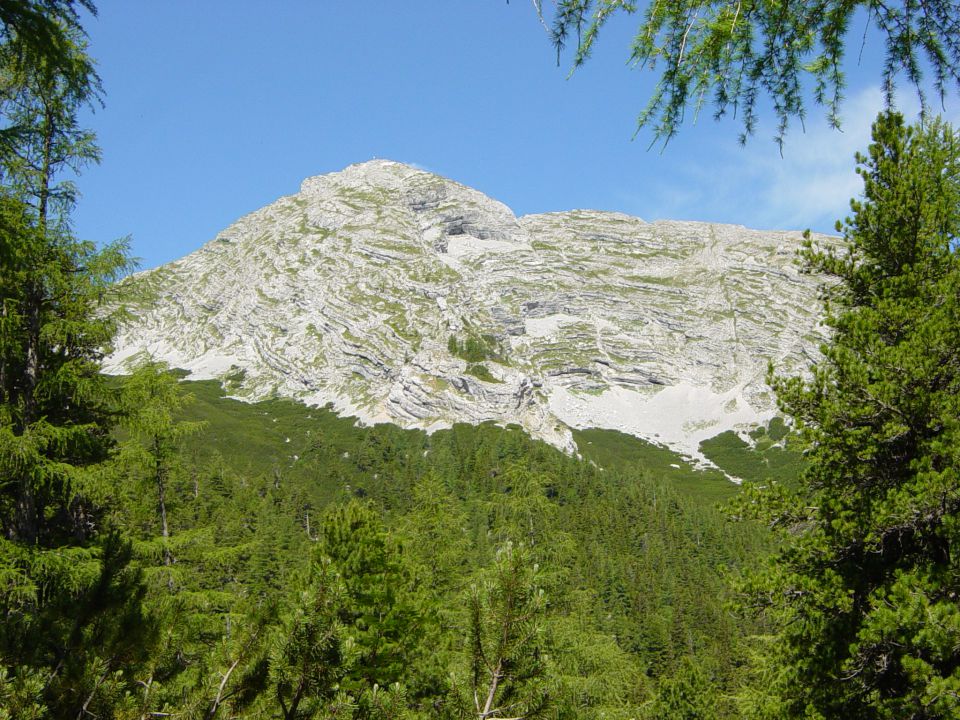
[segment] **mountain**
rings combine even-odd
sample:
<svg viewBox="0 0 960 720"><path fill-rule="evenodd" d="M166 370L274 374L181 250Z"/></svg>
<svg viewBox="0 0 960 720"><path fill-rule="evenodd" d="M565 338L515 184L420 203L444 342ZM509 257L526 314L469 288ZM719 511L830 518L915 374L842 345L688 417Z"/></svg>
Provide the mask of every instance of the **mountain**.
<svg viewBox="0 0 960 720"><path fill-rule="evenodd" d="M557 445L572 448L570 428L607 427L658 442L697 458L701 440L768 419L775 409L765 378L769 360L785 372L807 368L822 337L818 322L817 278L801 274L794 261L800 233L754 231L742 227L690 222L647 221L617 213L580 210L516 217L506 205L451 180L396 162L375 160L303 181L300 190L242 218L197 251L173 263L132 276L124 282L131 316L121 327L104 369L119 374L148 355L189 371L194 379L220 379L234 396L252 400L278 395L332 407L361 420L435 429L460 421L514 423Z"/></svg>

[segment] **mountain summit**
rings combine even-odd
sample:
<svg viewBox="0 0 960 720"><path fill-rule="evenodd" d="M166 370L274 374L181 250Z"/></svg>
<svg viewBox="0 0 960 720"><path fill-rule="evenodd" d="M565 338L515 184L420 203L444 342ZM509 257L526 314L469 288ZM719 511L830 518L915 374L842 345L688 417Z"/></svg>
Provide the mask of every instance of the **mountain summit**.
<svg viewBox="0 0 960 720"><path fill-rule="evenodd" d="M801 235L695 222L648 222L618 213L581 210L516 217L506 205L451 180L396 162L376 160L305 180L298 191L242 218L191 256L127 279L132 317L120 330L105 369L120 373L148 355L189 371L194 378L224 380L233 395L252 400L277 395L334 407L363 421L433 429L459 422L517 423L555 444L571 448L570 427L612 428L659 442L696 457L700 440L771 417L774 402L764 381L768 360L787 372L805 368L819 341L816 278L800 274L793 261Z"/></svg>

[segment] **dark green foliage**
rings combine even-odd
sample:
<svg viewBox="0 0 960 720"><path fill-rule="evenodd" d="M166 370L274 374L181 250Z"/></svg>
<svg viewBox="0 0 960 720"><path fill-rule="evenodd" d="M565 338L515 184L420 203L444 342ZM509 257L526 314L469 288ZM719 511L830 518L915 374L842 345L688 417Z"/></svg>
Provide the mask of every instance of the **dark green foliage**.
<svg viewBox="0 0 960 720"><path fill-rule="evenodd" d="M0 103L0 385L0 611L4 619L0 633L0 697L9 716L42 717L113 716L127 706L136 671L153 648L153 623L143 606L144 589L128 543L109 527L104 505L112 492L104 466L114 446L111 430L118 410L116 399L97 370L101 351L111 340L112 322L101 306L114 280L128 267L123 243L100 248L76 240L68 230L74 190L61 176L97 158L91 135L77 126L79 108L96 100L97 80L81 42L71 2L5 2L0 10L0 63L5 81Z"/></svg>
<svg viewBox="0 0 960 720"><path fill-rule="evenodd" d="M927 101L921 87L927 71L941 99L960 83L960 17L956 3L947 0L876 3L863 0L784 3L672 0L642 4L610 0L559 0L552 15L552 36L559 55L573 35L576 39L575 68L587 61L602 27L619 13L642 13L642 21L630 50L630 61L637 66L661 71L659 81L638 121L640 127L652 126L655 139L669 140L678 130L689 112L694 119L704 104L712 102L718 119L732 110L743 122L742 141L757 128L757 102L766 95L778 120L777 141L781 142L791 119L803 120L811 94L815 103L825 107L830 124L840 127L840 108L846 84L844 68L848 41L861 45L861 26L853 22L858 13L866 12L865 21L885 39L885 61L881 72L887 104L893 104L896 76L902 72L916 89L925 108Z"/></svg>
<svg viewBox="0 0 960 720"><path fill-rule="evenodd" d="M153 646L155 627L145 615L142 601L145 590L138 569L131 565L131 547L114 533L105 537L98 550L98 576L79 593L51 591L49 603L43 603L34 625L23 639L23 649L42 653L38 656L21 658L30 667L53 667L53 671L47 680L44 694L48 708L54 717L75 713L81 708L92 714L111 714L129 688L129 679L122 676L149 656Z"/></svg>
<svg viewBox="0 0 960 720"><path fill-rule="evenodd" d="M704 670L690 660L684 660L673 675L665 679L660 685L659 691L652 708L652 716L660 720L713 720L721 715L720 704L721 700L704 675Z"/></svg>
<svg viewBox="0 0 960 720"><path fill-rule="evenodd" d="M349 699L339 691L345 670L352 666L351 649L344 626L339 617L349 605L342 583L328 561L321 560L312 566L309 580L298 601L284 616L275 632L269 656L269 678L284 720L315 717L325 707L349 706Z"/></svg>
<svg viewBox="0 0 960 720"><path fill-rule="evenodd" d="M542 673L533 685L549 695L551 711L562 718L641 718L661 682L670 682L691 658L702 670L707 695L733 691L741 636L748 634L723 608L727 591L716 569L767 551L762 532L728 524L706 497L696 494L693 470L676 489L641 472L627 461L603 470L533 440L517 428L459 426L430 435L386 426L359 428L331 413L281 401L249 405L220 398L209 383L183 383L197 401L183 406L173 424L207 417L205 432L185 438L169 493L173 565L164 567L154 493L124 494L119 519L133 522L142 565L162 570L147 599L166 629L141 678L151 680L148 711L206 714L213 705L244 718L283 713L278 687L289 712L302 676L327 688L297 702L297 714L319 716L332 706L358 717L438 717L457 708L449 683L450 671L466 673L469 586L486 587L500 547L521 544L546 599L537 636ZM591 434L613 457L617 435ZM241 456L243 443L272 454L265 458ZM303 454L296 462L287 452L291 446Z"/></svg>
<svg viewBox="0 0 960 720"><path fill-rule="evenodd" d="M750 434L750 444L731 430L702 442L699 448L706 457L731 476L747 481L758 482L774 481L789 484L796 482L804 466L803 457L794 447L795 442L787 435L788 430L781 420L778 425L771 421L769 429L758 428Z"/></svg>
<svg viewBox="0 0 960 720"><path fill-rule="evenodd" d="M15 26L6 26L6 42L0 45L0 64L7 79L7 89L0 101L0 117L11 125L2 135L8 144L0 148L0 394L0 447L4 474L13 481L4 484L7 492L16 487L12 508L2 514L6 536L33 544L51 530L46 510L49 505L69 501L76 483L68 466L84 466L103 460L108 449L109 397L99 379L97 362L112 333L110 318L96 312L112 281L128 268L123 243L97 250L92 243L81 243L69 234L68 217L75 195L72 184L59 178L67 170L76 171L98 156L90 134L78 127L78 111L96 98L97 80L76 30L57 34L58 63L52 63L49 54L25 52ZM17 17L41 13L47 5L15 3L8 10ZM58 13L69 11L68 3L51 3Z"/></svg>
<svg viewBox="0 0 960 720"><path fill-rule="evenodd" d="M696 468L689 462L664 446L654 444L633 436L610 430L574 430L573 435L580 453L603 468L613 470L625 470L639 467L654 476L665 480L678 490L692 498L701 500L710 504L729 499L737 492L737 487L727 479L723 473L713 469L704 470Z"/></svg>
<svg viewBox="0 0 960 720"><path fill-rule="evenodd" d="M188 382L193 400L184 418L205 423L206 430L198 437L184 439L188 453L208 455L211 448L216 449L220 463L231 472L248 478L266 477L277 486L294 485L305 491L309 498L303 501L315 508L323 508L343 491L356 471L357 453L372 433L390 434L391 429L375 427L368 431L357 427L352 419L338 417L328 408L308 408L289 400L278 399L258 403L254 405L224 398L222 389L216 381ZM314 509L314 522L320 518Z"/></svg>
<svg viewBox="0 0 960 720"><path fill-rule="evenodd" d="M123 676L148 656L153 646L154 624L145 614L142 602L144 590L139 571L131 564L130 546L113 533L104 536L99 544L88 547L64 547L45 552L31 551L6 541L0 559L7 583L0 598L6 621L0 627L0 659L4 667L8 707L22 707L27 700L45 709L37 717L76 715L82 707L109 714L128 688L130 677Z"/></svg>
<svg viewBox="0 0 960 720"><path fill-rule="evenodd" d="M667 449L604 430L576 432L583 460L533 440L517 427L459 425L430 435L386 425L363 428L326 410L278 400L248 405L224 399L217 383L182 383L163 367L149 363L131 377L104 381L96 365L113 329L100 304L126 263L122 245L98 251L68 234L73 188L58 176L97 157L91 137L76 126L77 109L97 98L97 81L78 35L72 2L0 2L0 59L9 84L0 98L0 512L0 719L96 717L432 719L436 718L602 720L758 717L946 718L958 716L960 685L957 545L960 305L960 140L941 123L909 130L895 114L880 118L870 155L859 160L867 191L845 228L850 253L807 248L809 265L838 279L826 289L834 334L811 378L776 380L781 402L801 431L810 462L798 483L794 437L780 420L744 439L728 433L703 444L703 451L728 473L759 481L743 495L717 471L700 472ZM804 40L800 45L727 58L740 45L724 8L709 22L686 16L691 48L725 68L807 57L855 4L800 33L791 25L763 27L771 38ZM754 89L781 97L780 120L801 111L789 65L775 87L764 73L727 84L728 101L747 100L749 131ZM507 362L497 338L469 334L448 344L476 378L493 381L487 361ZM774 558L739 587L760 617L733 615L727 575L771 554ZM732 496L780 533L779 543L756 523L730 523L712 504ZM953 69L956 58L948 24L917 41ZM668 34L680 18L676 4L652 8L648 20ZM681 93L652 104L668 137ZM559 3L566 22L612 3ZM652 36L638 50L669 57L677 42ZM698 89L683 62L667 80ZM755 8L743 26L767 21L771 8ZM726 32L735 42L724 51L708 45ZM914 18L889 35L923 28Z"/></svg>
<svg viewBox="0 0 960 720"><path fill-rule="evenodd" d="M399 524L399 533L413 557L421 566L419 573L430 578L434 591L444 594L462 583L462 569L470 556L470 548L465 531L468 521L467 511L460 499L452 493L438 471L431 469L418 479L412 488L409 508Z"/></svg>
<svg viewBox="0 0 960 720"><path fill-rule="evenodd" d="M14 50L18 58L25 64L43 64L66 75L76 59L71 48L71 35L81 30L77 8L81 8L96 16L96 8L92 0L5 0L0 6L0 42Z"/></svg>
<svg viewBox="0 0 960 720"><path fill-rule="evenodd" d="M35 224L33 213L17 200L0 198L0 232L3 242L0 258L0 453L0 471L8 480L0 491L0 518L5 536L43 544L60 542L59 532L83 535L84 517L92 508L70 504L97 490L85 487L93 480L78 469L105 460L112 444L108 432L114 412L113 401L98 373L99 348L111 338L111 321L94 313L109 283L124 267L122 248L116 247L97 252L91 244L77 242L67 237L50 237ZM63 524L64 516L73 518L70 528Z"/></svg>
<svg viewBox="0 0 960 720"><path fill-rule="evenodd" d="M393 632L391 613L376 617L361 608L390 604L372 597L387 591L374 581L392 574L414 625L393 635L407 663L403 675L361 673L358 652L342 667L343 689L357 713L372 713L370 679L403 683L408 710L433 718L447 706L445 677L460 661L465 586L480 581L505 543L523 543L526 555L538 565L538 583L548 601L542 627L546 678L557 714L565 718L639 718L640 708L661 678L670 678L685 656L692 655L702 665L712 693L732 686L742 627L722 607L727 591L716 569L767 551L761 532L731 525L713 507L712 493L696 493L697 474L689 468L677 488L638 472L637 466L625 461L602 470L533 440L517 428L457 426L431 435L384 426L360 429L326 411L278 402L248 405L215 398L208 383L186 383L198 401L183 410L192 418L203 416L210 422L193 452L233 448L232 462L250 472L253 466L235 450L249 436L251 447L266 447L261 432L277 439L269 452L283 453L291 446L303 453L295 463L290 458L279 478L265 461L248 502L259 506L249 563L235 565L240 588L258 588L265 598L286 596L293 576L308 566L311 556L328 557L348 598L345 564L356 576L353 598L337 621L354 646ZM244 506L226 494L209 499L220 510L200 522L224 523ZM618 435L592 434L614 456ZM330 501L333 497L336 533L320 518ZM339 505L351 497L362 497L368 505ZM210 481L201 479L200 498L210 491Z"/></svg>
<svg viewBox="0 0 960 720"><path fill-rule="evenodd" d="M766 429L759 428L750 434L757 440L762 440L765 434L774 444L786 439L789 433L789 428L781 417L777 416L770 420Z"/></svg>
<svg viewBox="0 0 960 720"><path fill-rule="evenodd" d="M537 637L543 675L533 685L549 695L551 711L562 718L650 718L658 686L682 677L690 661L699 667L698 695L732 694L743 654L738 639L756 629L735 620L723 606L728 593L716 567L737 565L768 550L762 533L752 527L730 525L713 507L715 492L698 490L698 474L663 449L633 443L615 433L584 433L611 463L604 470L531 439L518 428L461 425L429 435L388 426L360 428L328 411L279 401L249 405L225 399L211 383L186 383L181 387L196 398L174 422L207 420L204 432L184 439L178 472L169 496L174 563L168 570L175 579L163 650L156 652L151 708L157 711L212 707L224 681L220 708L246 718L283 713L276 690L280 686L289 711L299 681L297 661L339 652L339 666L317 664L311 677L328 689L315 693L324 703L298 702L297 712L319 716L332 706L358 717L438 717L457 708L449 683L450 671L465 673L468 588L488 581L499 547L522 544L546 599ZM128 519L156 517L153 494L126 497ZM679 474L670 484L640 470L641 459ZM169 586L160 582L148 602L159 610ZM320 644L277 645L297 633ZM163 554L157 549L142 562L159 564ZM277 613L251 612L251 608L276 606ZM733 716L721 703L718 717Z"/></svg>
<svg viewBox="0 0 960 720"><path fill-rule="evenodd" d="M565 720L627 720L638 718L638 710L649 699L651 682L647 679L637 658L619 646L614 636L598 628L590 616L590 609L594 601L588 592L583 592L565 602L564 614L547 612L544 643L548 665L546 675L550 678L551 708L555 717Z"/></svg>
<svg viewBox="0 0 960 720"><path fill-rule="evenodd" d="M161 539L164 564L168 566L174 562L170 542L170 523L168 519L168 495L172 483L179 479L175 476L183 472L180 461L180 449L185 438L198 432L202 427L202 423L178 421L176 417L179 411L193 399L182 393L176 377L169 372L167 366L161 363L148 362L139 367L123 385L123 404L125 412L123 427L131 436L131 441L125 445L121 461L129 470L133 486L154 496L157 500L153 536L159 530Z"/></svg>
<svg viewBox="0 0 960 720"><path fill-rule="evenodd" d="M784 410L799 423L810 463L796 491L774 488L748 496L761 501L771 524L782 529L789 541L766 569L745 586L752 604L765 608L780 623L780 636L762 668L766 686L747 702L768 717L947 718L960 714L960 665L956 649L960 644L960 573L955 552L960 504L960 263L955 242L960 235L960 139L952 128L936 120L908 128L898 114L879 117L868 154L857 158L864 185L864 199L852 203L853 217L843 226L847 252L809 247L805 253L808 265L837 279L826 291L832 337L810 379L780 378L774 383Z"/></svg>
<svg viewBox="0 0 960 720"><path fill-rule="evenodd" d="M468 670L463 677L455 677L454 686L455 696L454 713L456 717L481 720L500 718L521 718L525 720L546 717L550 706L550 695L545 682L546 670L543 654L543 622L545 614L545 599L537 577L537 566L523 548L507 544L498 553L492 570L471 587L466 605L465 652L468 658Z"/></svg>
<svg viewBox="0 0 960 720"><path fill-rule="evenodd" d="M678 476L624 457L602 469L533 440L517 427L459 426L430 435L386 425L363 428L330 412L285 401L246 404L224 399L217 383L180 383L178 375L152 362L127 378L103 379L97 365L114 329L102 303L127 267L122 243L98 251L68 233L73 187L61 175L97 158L92 136L77 125L78 110L98 99L99 87L73 11L86 2L0 2L0 58L7 83L0 101L0 452L0 718L330 718L546 717L621 720L642 717L660 685L682 675L688 656L706 668L696 692L733 688L733 666L744 629L725 612L718 564L737 565L766 548L763 533L751 526L732 527L696 493L703 476L684 465ZM450 351L470 362L468 373L491 383L490 362L507 362L498 339L469 333L461 342L451 337ZM595 435L610 459L618 455L616 437ZM658 462L679 459L658 448Z"/></svg>
<svg viewBox="0 0 960 720"><path fill-rule="evenodd" d="M502 382L493 375L488 367L482 363L470 363L465 370L466 373L486 382L493 383L498 383Z"/></svg>
<svg viewBox="0 0 960 720"><path fill-rule="evenodd" d="M357 694L363 689L375 685L386 687L409 678L410 672L408 661L422 636L424 620L416 599L410 576L404 566L400 549L390 540L378 513L367 505L355 501L333 509L323 524L318 551L337 574L344 589L344 599L338 609L338 619L351 641L356 660L341 682L344 688Z"/></svg>
<svg viewBox="0 0 960 720"><path fill-rule="evenodd" d="M491 335L480 335L470 332L462 341L455 335L451 335L448 340L448 351L453 355L474 364L490 359L502 363L506 362L504 350L495 337Z"/></svg>

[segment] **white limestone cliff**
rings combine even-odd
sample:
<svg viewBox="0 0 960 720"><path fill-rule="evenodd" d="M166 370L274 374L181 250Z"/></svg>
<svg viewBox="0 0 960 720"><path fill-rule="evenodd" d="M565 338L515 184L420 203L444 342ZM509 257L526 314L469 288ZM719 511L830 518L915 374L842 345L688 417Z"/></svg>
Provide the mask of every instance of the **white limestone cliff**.
<svg viewBox="0 0 960 720"><path fill-rule="evenodd" d="M251 400L278 395L333 407L367 422L392 421L406 427L439 428L458 422L512 422L559 446L572 448L569 427L613 428L662 443L696 458L700 440L771 417L775 406L764 380L769 360L785 372L805 369L822 338L818 322L817 279L799 273L794 261L801 235L691 222L647 222L622 214L581 210L516 218L509 208L475 190L400 163L373 161L303 181L300 191L242 218L198 251L178 261L127 279L133 318L122 326L105 369L120 373L148 354L190 371L195 379L231 379L232 394ZM488 358L471 363L449 352L450 336L463 343L471 336L487 346Z"/></svg>

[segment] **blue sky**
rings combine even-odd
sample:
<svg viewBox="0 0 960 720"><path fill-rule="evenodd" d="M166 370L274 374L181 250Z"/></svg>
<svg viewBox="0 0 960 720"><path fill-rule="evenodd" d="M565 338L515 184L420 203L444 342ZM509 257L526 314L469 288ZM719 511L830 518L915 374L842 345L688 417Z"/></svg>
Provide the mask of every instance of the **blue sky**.
<svg viewBox="0 0 960 720"><path fill-rule="evenodd" d="M781 158L773 141L770 117L744 149L737 144L737 121L714 123L708 112L696 125L688 124L663 152L647 149L651 138L644 130L634 139L636 117L654 84L654 76L627 66L628 46L638 20L624 16L608 25L590 62L568 78L569 56L559 65L530 2L522 0L422 0L358 2L207 0L98 0L99 17L86 21L91 55L97 59L106 94L106 107L85 119L98 135L104 159L80 178L81 199L74 219L81 238L104 241L130 235L134 252L145 269L192 252L239 217L297 189L302 179L376 157L411 163L479 189L522 214L579 208L616 210L644 217L714 221L764 228L831 230L859 189L851 157L869 141L869 124L879 109L880 44L868 44L859 68L853 51L843 133L827 129L820 109L812 108L805 132L794 126ZM905 87L903 109L914 112L917 105ZM948 117L959 118L956 97L947 100Z"/></svg>

